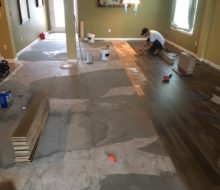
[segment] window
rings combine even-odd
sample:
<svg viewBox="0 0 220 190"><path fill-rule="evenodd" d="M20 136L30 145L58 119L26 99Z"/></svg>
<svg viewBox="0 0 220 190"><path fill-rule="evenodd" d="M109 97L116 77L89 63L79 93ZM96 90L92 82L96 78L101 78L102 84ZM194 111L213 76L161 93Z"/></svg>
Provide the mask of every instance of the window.
<svg viewBox="0 0 220 190"><path fill-rule="evenodd" d="M193 32L195 20L197 8L198 0L174 0L173 3L173 10L172 21L171 25L176 29L182 31L192 34Z"/></svg>

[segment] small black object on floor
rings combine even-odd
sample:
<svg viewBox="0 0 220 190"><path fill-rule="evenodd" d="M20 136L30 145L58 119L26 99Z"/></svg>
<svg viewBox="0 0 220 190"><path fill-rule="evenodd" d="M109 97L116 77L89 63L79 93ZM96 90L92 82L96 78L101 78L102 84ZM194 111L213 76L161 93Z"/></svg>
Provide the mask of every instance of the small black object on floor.
<svg viewBox="0 0 220 190"><path fill-rule="evenodd" d="M1 60L0 63L0 77L6 77L10 72L10 68L8 64L8 61L6 60Z"/></svg>

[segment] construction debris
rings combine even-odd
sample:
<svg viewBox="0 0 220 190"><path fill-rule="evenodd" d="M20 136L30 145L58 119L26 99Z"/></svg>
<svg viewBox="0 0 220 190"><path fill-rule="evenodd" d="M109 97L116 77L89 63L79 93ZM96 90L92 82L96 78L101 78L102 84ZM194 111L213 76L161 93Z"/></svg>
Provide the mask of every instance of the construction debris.
<svg viewBox="0 0 220 190"><path fill-rule="evenodd" d="M18 163L28 163L32 161L39 141L41 132L46 121L48 116L49 108L49 98L42 92L40 92L33 96L27 108L16 129L11 138L15 153L15 162Z"/></svg>
<svg viewBox="0 0 220 190"><path fill-rule="evenodd" d="M66 63L61 64L60 68L63 69L69 69L73 67L73 64L69 63L66 62Z"/></svg>
<svg viewBox="0 0 220 190"><path fill-rule="evenodd" d="M93 64L93 58L91 53L89 52L87 52L86 59L86 63L89 64Z"/></svg>
<svg viewBox="0 0 220 190"><path fill-rule="evenodd" d="M213 122L213 126L217 129L220 130L220 125L218 125L214 123Z"/></svg>
<svg viewBox="0 0 220 190"><path fill-rule="evenodd" d="M212 96L211 101L219 105L220 105L220 97L214 94L213 93L213 98Z"/></svg>
<svg viewBox="0 0 220 190"><path fill-rule="evenodd" d="M27 109L26 106L22 106L22 110L26 110Z"/></svg>

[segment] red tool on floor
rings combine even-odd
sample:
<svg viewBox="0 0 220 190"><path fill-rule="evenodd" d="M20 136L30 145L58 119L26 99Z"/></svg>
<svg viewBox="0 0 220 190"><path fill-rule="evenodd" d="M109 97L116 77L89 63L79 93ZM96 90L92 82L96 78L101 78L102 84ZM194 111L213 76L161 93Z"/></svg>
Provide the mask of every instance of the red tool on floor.
<svg viewBox="0 0 220 190"><path fill-rule="evenodd" d="M171 77L172 77L172 74L168 75L164 75L163 78L163 82L169 82Z"/></svg>
<svg viewBox="0 0 220 190"><path fill-rule="evenodd" d="M109 160L115 163L117 160L116 156L112 154L109 154L108 157Z"/></svg>
<svg viewBox="0 0 220 190"><path fill-rule="evenodd" d="M45 33L43 32L41 32L39 36L41 40L43 40L47 37L45 37Z"/></svg>

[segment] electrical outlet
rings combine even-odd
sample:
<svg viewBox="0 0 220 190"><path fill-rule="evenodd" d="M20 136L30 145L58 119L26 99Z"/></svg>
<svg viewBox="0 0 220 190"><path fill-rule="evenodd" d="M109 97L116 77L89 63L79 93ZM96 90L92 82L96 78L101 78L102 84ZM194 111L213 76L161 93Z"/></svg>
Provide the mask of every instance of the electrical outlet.
<svg viewBox="0 0 220 190"><path fill-rule="evenodd" d="M195 41L195 48L198 44L198 41Z"/></svg>
<svg viewBox="0 0 220 190"><path fill-rule="evenodd" d="M3 48L6 52L7 48L7 45L5 44L4 43Z"/></svg>
<svg viewBox="0 0 220 190"><path fill-rule="evenodd" d="M108 32L111 33L111 29L109 27Z"/></svg>
<svg viewBox="0 0 220 190"><path fill-rule="evenodd" d="M21 42L23 39L22 35L20 38Z"/></svg>

